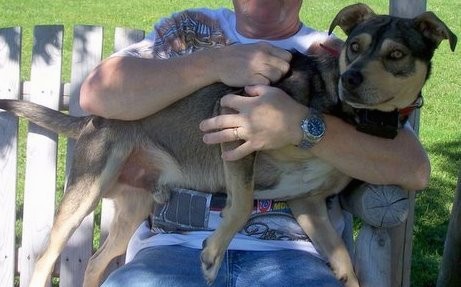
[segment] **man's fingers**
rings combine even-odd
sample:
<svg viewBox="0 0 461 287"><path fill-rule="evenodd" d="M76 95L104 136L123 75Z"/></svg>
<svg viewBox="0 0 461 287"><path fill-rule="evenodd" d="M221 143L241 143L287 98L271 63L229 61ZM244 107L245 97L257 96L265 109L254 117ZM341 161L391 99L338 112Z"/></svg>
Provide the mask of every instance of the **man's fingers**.
<svg viewBox="0 0 461 287"><path fill-rule="evenodd" d="M226 129L223 130L207 134L204 135L203 140L206 144L217 144L225 142L231 142L237 140L236 135L234 129ZM250 145L250 143L245 141L239 146L234 149L222 152L222 158L228 161L232 161L240 159L250 154L256 150ZM242 139L242 135L239 134L239 138Z"/></svg>
<svg viewBox="0 0 461 287"><path fill-rule="evenodd" d="M272 45L268 45L268 50L270 54L276 57L281 59L286 62L290 62L292 58L292 54L288 51L284 49L279 48Z"/></svg>
<svg viewBox="0 0 461 287"><path fill-rule="evenodd" d="M233 128L229 128L214 132L205 134L203 138L204 143L209 144L217 144L225 142L230 142L238 140L244 140L243 135L241 130L237 127Z"/></svg>
<svg viewBox="0 0 461 287"><path fill-rule="evenodd" d="M227 129L241 126L241 116L238 114L227 114L223 115L219 115L209 119L204 120L200 123L199 127L201 131L206 132L207 132L215 130Z"/></svg>
<svg viewBox="0 0 461 287"><path fill-rule="evenodd" d="M253 86L247 86L245 87L245 91L248 96L258 96L262 93L265 88L266 90L266 86L260 85L255 85Z"/></svg>
<svg viewBox="0 0 461 287"><path fill-rule="evenodd" d="M284 75L289 71L290 67L289 61L287 61L281 58L277 57L269 57L264 65L259 72L262 76L270 80L270 82L277 82ZM291 59L291 55L289 52L290 57Z"/></svg>
<svg viewBox="0 0 461 287"><path fill-rule="evenodd" d="M271 85L269 84L273 81L271 77L269 72L264 73L264 72L262 73L254 74L252 80L250 81L252 85Z"/></svg>
<svg viewBox="0 0 461 287"><path fill-rule="evenodd" d="M278 81L283 75L287 73L290 67L289 62L291 61L292 55L291 53L285 50L263 42L259 44L261 48L264 52L266 56L263 61L258 61L265 64L259 66L258 73L272 82ZM270 83L254 82L252 84L264 84L268 85Z"/></svg>
<svg viewBox="0 0 461 287"><path fill-rule="evenodd" d="M264 83L261 80L261 83L254 83L257 84L268 85L271 83L273 83L279 81L282 77L287 71L288 70L283 70L279 67L277 67L275 68L268 65L266 65L266 68L258 73L263 77L268 80L266 81L268 82Z"/></svg>
<svg viewBox="0 0 461 287"><path fill-rule="evenodd" d="M250 103L254 101L254 100L248 97L239 95L232 94L228 94L221 98L220 103L221 107L225 107L233 109L238 112L241 112L243 108L244 108ZM257 85L260 86L266 86L264 85ZM241 123L240 120L239 123Z"/></svg>
<svg viewBox="0 0 461 287"><path fill-rule="evenodd" d="M271 71L277 71L277 73L273 75L264 75L267 77L273 82L278 80L289 71L290 67L290 62L292 58L292 54L286 50L277 48L272 46L273 51L271 53L274 57L270 60L268 64L271 66ZM271 77L275 77L274 79Z"/></svg>
<svg viewBox="0 0 461 287"><path fill-rule="evenodd" d="M222 152L222 158L227 161L234 161L242 158L250 154L255 151L249 142L244 142L243 144L232 150Z"/></svg>

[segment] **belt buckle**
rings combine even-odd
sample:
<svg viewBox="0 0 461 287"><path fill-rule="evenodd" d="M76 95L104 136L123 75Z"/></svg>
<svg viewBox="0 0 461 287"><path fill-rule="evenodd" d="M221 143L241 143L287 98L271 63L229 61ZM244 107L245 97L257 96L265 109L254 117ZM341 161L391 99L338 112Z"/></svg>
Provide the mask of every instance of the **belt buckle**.
<svg viewBox="0 0 461 287"><path fill-rule="evenodd" d="M160 228L167 232L182 231L186 231L209 230L208 225L210 211L210 207L212 195L211 193L205 193L193 190L178 188L173 188L171 191L170 198L166 204L155 206L154 212L151 216L151 223L152 229Z"/></svg>

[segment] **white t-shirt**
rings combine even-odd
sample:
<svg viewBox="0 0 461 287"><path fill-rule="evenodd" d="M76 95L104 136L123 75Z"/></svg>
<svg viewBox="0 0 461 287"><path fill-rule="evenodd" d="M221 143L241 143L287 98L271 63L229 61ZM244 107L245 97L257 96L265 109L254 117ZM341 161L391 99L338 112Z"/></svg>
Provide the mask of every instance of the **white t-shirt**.
<svg viewBox="0 0 461 287"><path fill-rule="evenodd" d="M119 56L130 56L148 58L160 58L164 59L189 54L200 49L236 44L249 44L261 41L245 37L237 32L235 15L231 10L223 8L215 10L205 9L188 10L174 14L170 18L165 18L155 25L153 31L142 41L115 54ZM147 247L161 245L180 245L188 247L201 249L203 240L209 236L212 231L196 231L177 233L164 233L158 230L152 231L147 221L139 226L129 243L126 258L126 262L130 261L139 250ZM304 250L322 258L309 240L302 239L296 240L280 240L266 239L271 237L255 236L239 233L234 238L230 244L229 249L262 251L267 250L293 249ZM325 33L317 31L306 26L302 25L297 33L291 37L286 39L265 42L287 50L296 50L302 53L306 52L311 44L317 42L322 42L329 36ZM290 232L299 232L300 228L291 216L291 221L285 221L287 212L279 212L281 208L262 212L255 210L253 214L253 218L264 216L273 216L276 212L275 221L276 229L282 226ZM330 218L337 232L341 234L344 228L344 219L337 198L334 198L329 210ZM215 227L220 221L219 212L210 211L210 224ZM260 225L259 221L254 226ZM275 231L269 228L270 232Z"/></svg>

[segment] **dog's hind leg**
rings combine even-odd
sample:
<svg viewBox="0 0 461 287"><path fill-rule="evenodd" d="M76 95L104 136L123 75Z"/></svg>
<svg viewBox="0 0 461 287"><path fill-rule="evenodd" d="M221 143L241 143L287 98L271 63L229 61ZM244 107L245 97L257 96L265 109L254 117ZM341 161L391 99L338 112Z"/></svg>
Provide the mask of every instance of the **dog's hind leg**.
<svg viewBox="0 0 461 287"><path fill-rule="evenodd" d="M99 201L107 190L111 188L117 178L119 170L129 153L122 147L117 148L113 142L110 150L107 149L107 143L96 136L82 138L77 142L67 186L66 191L52 227L47 247L42 255L37 262L30 283L30 287L44 287L53 268L54 264L69 238L87 215L95 209Z"/></svg>
<svg viewBox="0 0 461 287"><path fill-rule="evenodd" d="M255 153L242 159L237 161L224 161L224 167L226 184L226 188L229 199L223 214L223 219L219 226L210 237L204 241L204 248L201 254L202 270L209 285L214 281L221 265L225 253L234 235L242 229L246 223L252 210L253 204L253 193L254 179L253 181ZM223 145L223 148L231 148L232 144Z"/></svg>
<svg viewBox="0 0 461 287"><path fill-rule="evenodd" d="M115 207L115 213L110 228L108 236L102 245L89 261L85 273L83 287L94 287L98 286L106 268L112 259L125 253L129 241L136 229L143 220L147 218L152 209L153 203L153 197L151 193L144 190L126 186L119 186L116 191L112 189L111 194L114 194L113 198Z"/></svg>
<svg viewBox="0 0 461 287"><path fill-rule="evenodd" d="M353 269L352 262L346 247L343 241L339 236L333 227L329 218L326 203L324 196L320 195L297 199L288 201L289 206L298 222L304 231L309 237L316 248L319 248L322 255L326 256L335 275L346 287L359 287L358 280Z"/></svg>

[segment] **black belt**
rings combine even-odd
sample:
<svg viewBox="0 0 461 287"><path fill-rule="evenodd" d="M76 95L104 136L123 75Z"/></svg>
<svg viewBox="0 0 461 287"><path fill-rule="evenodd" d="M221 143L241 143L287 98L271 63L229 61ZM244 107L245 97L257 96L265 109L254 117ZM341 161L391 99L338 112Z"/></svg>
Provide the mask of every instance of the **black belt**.
<svg viewBox="0 0 461 287"><path fill-rule="evenodd" d="M209 211L219 211L225 208L227 196L223 193L217 193L213 194L209 193L205 193L193 190L179 188L175 188L171 190L169 201L164 204L155 206L154 212L150 214L149 221L152 229L160 228L164 231L183 231L208 230Z"/></svg>

